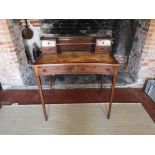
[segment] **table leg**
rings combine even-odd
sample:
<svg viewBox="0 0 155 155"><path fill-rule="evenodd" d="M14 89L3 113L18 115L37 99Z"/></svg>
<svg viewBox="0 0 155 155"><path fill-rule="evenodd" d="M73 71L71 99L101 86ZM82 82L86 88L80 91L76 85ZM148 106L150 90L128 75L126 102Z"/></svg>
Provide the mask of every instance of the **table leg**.
<svg viewBox="0 0 155 155"><path fill-rule="evenodd" d="M43 109L45 120L46 122L48 119L48 117L46 112L46 108L44 98L44 94L43 93L41 80L40 76L36 76L37 83L38 85L38 89L41 101L41 102Z"/></svg>
<svg viewBox="0 0 155 155"><path fill-rule="evenodd" d="M119 69L115 68L114 73L112 84L111 91L110 101L109 104L109 108L107 116L108 119L110 119L110 115L112 104L114 93L115 89L115 85L117 78L117 70Z"/></svg>

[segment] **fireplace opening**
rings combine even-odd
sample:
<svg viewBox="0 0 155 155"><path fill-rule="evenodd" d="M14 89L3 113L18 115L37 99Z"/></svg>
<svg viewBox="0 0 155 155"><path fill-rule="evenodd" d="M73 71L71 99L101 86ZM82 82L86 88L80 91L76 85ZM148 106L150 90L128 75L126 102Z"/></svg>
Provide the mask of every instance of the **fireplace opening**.
<svg viewBox="0 0 155 155"><path fill-rule="evenodd" d="M32 63L35 62L35 57L34 52L38 49L41 53L41 36L44 35L71 36L110 36L112 41L112 46L110 52L117 59L120 64L118 75L117 86L126 87L134 85L138 79L138 74L140 69L140 65L143 49L149 28L150 20L142 19L78 19L41 19L36 25L36 20L28 20L28 26L32 29L33 33L33 39L22 39L21 33L25 26L24 20L4 20L0 23L7 25L7 33L10 33L7 38L10 43L10 39L12 44L7 46L6 52L10 54L3 54L2 52L4 58L2 62L4 64L7 56L8 64L12 70L14 72L8 71L8 74L1 78L2 86L8 85L9 87L16 86L36 86L36 82L33 69L32 67ZM101 80L101 75L55 75L53 78L55 86L60 86L67 87L71 86L76 88L80 83L84 87L88 86L89 87L98 86ZM112 78L111 76L104 76L104 80L103 82L104 86L110 86ZM42 78L44 86L48 85L48 79L45 77ZM8 82L10 77L12 77L11 82ZM3 69L3 64L1 68ZM10 53L10 51L14 51Z"/></svg>
<svg viewBox="0 0 155 155"><path fill-rule="evenodd" d="M110 53L113 54L120 64L118 78L117 82L117 86L125 86L134 83L137 79L141 54L144 43L149 25L149 21L143 20L133 20L129 19L113 20L114 19L107 20L97 19L99 20L91 19L87 20L83 19L70 20L62 20L46 19L42 21L41 30L43 34L48 34L64 36L98 36L102 35L107 36L111 36L112 40L112 47ZM99 84L101 80L101 75L54 75L54 83L57 84L75 84L73 85L80 84ZM104 75L104 85L109 86L113 77ZM46 84L46 77L44 80Z"/></svg>

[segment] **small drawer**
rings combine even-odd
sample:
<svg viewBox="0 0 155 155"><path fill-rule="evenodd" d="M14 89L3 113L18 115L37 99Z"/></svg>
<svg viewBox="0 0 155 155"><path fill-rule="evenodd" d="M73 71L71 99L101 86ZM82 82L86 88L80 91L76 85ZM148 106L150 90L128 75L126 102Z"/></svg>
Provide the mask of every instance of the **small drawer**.
<svg viewBox="0 0 155 155"><path fill-rule="evenodd" d="M42 48L42 53L45 54L50 54L57 53L57 48L55 47L44 48L46 47Z"/></svg>
<svg viewBox="0 0 155 155"><path fill-rule="evenodd" d="M110 48L111 44L111 40L105 39L97 39L96 42L96 46L109 46Z"/></svg>
<svg viewBox="0 0 155 155"><path fill-rule="evenodd" d="M43 66L38 68L40 76L41 75L48 75L52 74L50 75L55 74L70 74L78 72L77 71L77 67L72 65L65 65L67 66L64 65L62 66Z"/></svg>
<svg viewBox="0 0 155 155"><path fill-rule="evenodd" d="M42 42L42 47L47 47L45 48L52 47L56 47L56 40L52 39L54 40L42 40L41 44Z"/></svg>
<svg viewBox="0 0 155 155"><path fill-rule="evenodd" d="M87 73L102 74L113 74L114 70L113 67L109 66L99 65L81 65L79 66L78 67L78 72L81 73L86 73L87 75Z"/></svg>

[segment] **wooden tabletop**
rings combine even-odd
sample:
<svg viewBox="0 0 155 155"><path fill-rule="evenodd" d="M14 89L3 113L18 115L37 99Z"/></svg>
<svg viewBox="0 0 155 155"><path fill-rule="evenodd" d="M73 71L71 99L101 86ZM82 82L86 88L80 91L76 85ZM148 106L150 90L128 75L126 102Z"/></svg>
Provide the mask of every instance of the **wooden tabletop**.
<svg viewBox="0 0 155 155"><path fill-rule="evenodd" d="M118 65L118 63L113 56L111 56L108 54L103 54L95 53L85 52L87 51L81 52L75 51L73 52L63 52L60 54L41 55L38 59L34 65L49 64L57 64L74 63L96 63L113 64Z"/></svg>

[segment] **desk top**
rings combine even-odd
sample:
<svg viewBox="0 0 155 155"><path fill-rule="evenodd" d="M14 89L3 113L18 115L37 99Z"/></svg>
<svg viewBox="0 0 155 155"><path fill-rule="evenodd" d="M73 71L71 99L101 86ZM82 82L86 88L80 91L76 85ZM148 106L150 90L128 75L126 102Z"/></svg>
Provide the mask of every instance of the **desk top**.
<svg viewBox="0 0 155 155"><path fill-rule="evenodd" d="M60 54L41 55L38 59L34 65L51 64L66 64L83 63L96 63L107 64L118 65L118 62L115 60L116 59L108 54L91 53L86 51L82 52L77 52L79 51L75 52L75 51L73 52L63 52Z"/></svg>

